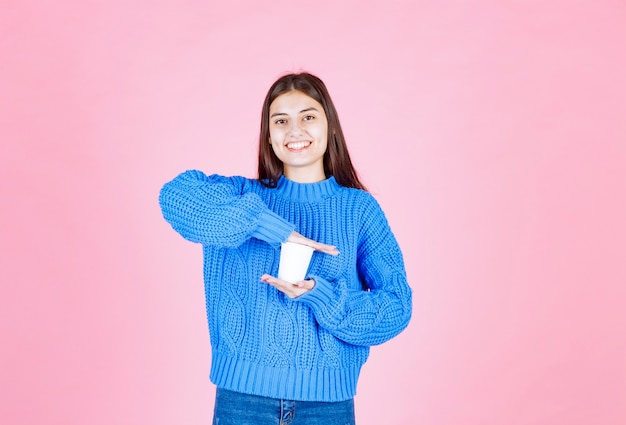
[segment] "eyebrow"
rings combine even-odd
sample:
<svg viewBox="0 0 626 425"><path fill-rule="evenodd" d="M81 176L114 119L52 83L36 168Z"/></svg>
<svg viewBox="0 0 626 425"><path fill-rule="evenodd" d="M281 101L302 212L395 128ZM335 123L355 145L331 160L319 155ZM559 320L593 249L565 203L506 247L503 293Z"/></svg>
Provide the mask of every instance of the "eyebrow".
<svg viewBox="0 0 626 425"><path fill-rule="evenodd" d="M306 112L310 111L314 111L319 112L315 107L310 107L305 109L304 109L299 112L300 114ZM287 115L286 113L280 112L276 112L269 117L271 118L281 115Z"/></svg>

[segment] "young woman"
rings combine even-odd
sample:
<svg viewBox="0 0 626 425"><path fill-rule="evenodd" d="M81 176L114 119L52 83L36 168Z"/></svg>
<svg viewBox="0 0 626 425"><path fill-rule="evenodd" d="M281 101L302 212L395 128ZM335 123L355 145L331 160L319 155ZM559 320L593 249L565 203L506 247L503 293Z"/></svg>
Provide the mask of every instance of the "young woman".
<svg viewBox="0 0 626 425"><path fill-rule="evenodd" d="M408 324L412 310L411 295L399 246L379 205L359 181L350 159L336 110L323 82L309 73L284 75L272 85L263 104L259 145L258 179L209 175L194 170L184 172L162 187L159 199L164 218L185 238L203 246L206 304L212 350L211 380L217 387L213 424L354 424L354 397L360 370L368 356L370 346L383 343L400 333ZM289 241L315 248L305 279L295 284L277 278L281 243Z"/></svg>

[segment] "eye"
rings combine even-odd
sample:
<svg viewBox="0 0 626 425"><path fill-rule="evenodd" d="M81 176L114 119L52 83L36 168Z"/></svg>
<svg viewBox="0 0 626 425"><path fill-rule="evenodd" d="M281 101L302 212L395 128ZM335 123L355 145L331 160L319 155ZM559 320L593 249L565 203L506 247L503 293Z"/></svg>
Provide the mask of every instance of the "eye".
<svg viewBox="0 0 626 425"><path fill-rule="evenodd" d="M315 119L315 116L311 115L307 115L303 117L303 120L307 121Z"/></svg>
<svg viewBox="0 0 626 425"><path fill-rule="evenodd" d="M274 122L275 125L282 125L286 123L286 120L281 118L277 119Z"/></svg>

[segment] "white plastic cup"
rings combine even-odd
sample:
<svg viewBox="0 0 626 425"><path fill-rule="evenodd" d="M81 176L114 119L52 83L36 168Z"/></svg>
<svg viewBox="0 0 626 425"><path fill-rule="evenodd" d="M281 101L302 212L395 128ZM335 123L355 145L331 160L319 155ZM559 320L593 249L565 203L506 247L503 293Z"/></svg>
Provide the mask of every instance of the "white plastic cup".
<svg viewBox="0 0 626 425"><path fill-rule="evenodd" d="M291 283L296 283L301 281L305 278L314 249L308 246L291 242L285 242L281 244L280 259L278 273L278 278Z"/></svg>

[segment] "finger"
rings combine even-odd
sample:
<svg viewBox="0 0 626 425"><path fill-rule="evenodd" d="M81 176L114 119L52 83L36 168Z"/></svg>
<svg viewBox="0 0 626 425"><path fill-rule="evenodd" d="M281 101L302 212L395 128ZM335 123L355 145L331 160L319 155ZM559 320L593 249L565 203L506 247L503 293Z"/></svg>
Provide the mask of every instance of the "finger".
<svg viewBox="0 0 626 425"><path fill-rule="evenodd" d="M316 250L330 255L337 256L339 253L338 249L334 246L322 244L318 244L315 248Z"/></svg>
<svg viewBox="0 0 626 425"><path fill-rule="evenodd" d="M277 278L267 274L265 274L261 277L261 281L262 281L278 288L287 288L291 286L294 286L295 284Z"/></svg>
<svg viewBox="0 0 626 425"><path fill-rule="evenodd" d="M309 280L305 280L301 281L296 284L299 288L302 288L308 290L312 290L315 285L315 281L311 279Z"/></svg>
<svg viewBox="0 0 626 425"><path fill-rule="evenodd" d="M336 256L340 253L335 246L326 244L309 239L298 233L294 231L288 236L287 241L296 243L310 247L317 251L335 256Z"/></svg>
<svg viewBox="0 0 626 425"><path fill-rule="evenodd" d="M295 298L302 295L307 292L311 290L315 285L315 281L311 279L312 280L304 280L299 282L293 283L282 280L266 274L261 277L261 281L266 283L280 291L290 298Z"/></svg>

